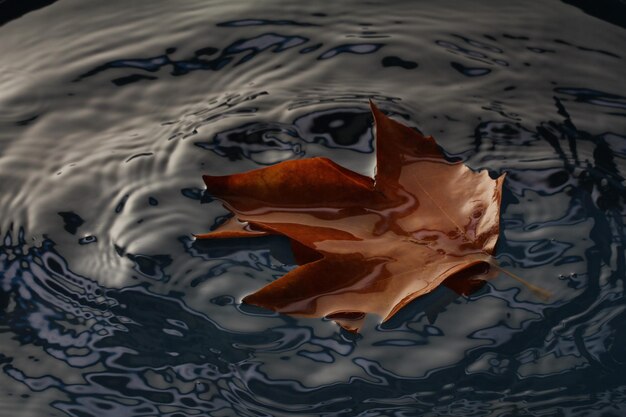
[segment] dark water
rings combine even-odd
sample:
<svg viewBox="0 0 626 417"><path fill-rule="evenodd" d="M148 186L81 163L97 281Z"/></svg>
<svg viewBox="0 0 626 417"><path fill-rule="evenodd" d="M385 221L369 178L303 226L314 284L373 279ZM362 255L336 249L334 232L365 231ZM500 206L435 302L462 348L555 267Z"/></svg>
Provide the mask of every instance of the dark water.
<svg viewBox="0 0 626 417"><path fill-rule="evenodd" d="M0 415L13 416L600 416L626 416L625 190L626 150L626 33L622 1L596 3L577 1L386 2L190 1L87 2L76 0L21 2L7 0L0 7ZM503 266L553 294L547 301L504 274L467 299L442 289L416 301L384 326L371 319L357 337L341 331L331 321L289 318L240 304L239 299L292 268L284 241L242 241L213 245L193 243L190 233L205 232L227 214L220 204L204 194L201 175L239 172L289 159L326 156L349 168L367 174L374 166L371 122L366 103L371 97L385 111L435 137L447 153L475 168L507 173L498 258Z"/></svg>

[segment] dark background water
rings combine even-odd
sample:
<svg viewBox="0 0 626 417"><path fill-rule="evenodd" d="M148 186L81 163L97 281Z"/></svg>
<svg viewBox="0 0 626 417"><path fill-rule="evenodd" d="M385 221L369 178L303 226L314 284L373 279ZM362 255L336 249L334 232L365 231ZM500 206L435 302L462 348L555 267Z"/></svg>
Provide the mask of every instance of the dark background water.
<svg viewBox="0 0 626 417"><path fill-rule="evenodd" d="M626 136L626 7L623 1L339 2L174 1L90 2L75 0L23 2L4 0L0 10L0 416L499 416L621 416L626 414L626 349L624 219ZM384 326L369 320L358 337L345 333L330 321L285 317L240 304L240 298L291 269L287 247L279 240L238 241L214 245L194 243L190 233L205 232L226 214L220 203L204 194L201 175L239 172L289 159L326 156L355 171L370 174L374 163L371 121L366 104L370 98L393 116L434 136L449 156L461 158L472 168L507 173L498 258L502 266L552 293L550 300L542 300L521 284L503 274L467 299L443 289L417 300Z"/></svg>

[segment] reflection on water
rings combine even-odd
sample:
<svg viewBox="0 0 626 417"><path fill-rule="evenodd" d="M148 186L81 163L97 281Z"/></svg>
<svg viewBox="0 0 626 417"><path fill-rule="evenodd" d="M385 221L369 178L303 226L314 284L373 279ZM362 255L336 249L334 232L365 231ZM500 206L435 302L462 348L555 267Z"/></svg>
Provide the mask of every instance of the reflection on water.
<svg viewBox="0 0 626 417"><path fill-rule="evenodd" d="M219 155L234 161L244 158L250 159L260 165L270 165L278 162L303 156L302 142L322 144L327 147L334 148L344 148L365 153L373 152L373 136L371 130L371 114L361 108L333 108L332 110L312 112L299 117L289 124L271 123L248 123L233 129L218 133L209 141L203 141L195 142L195 146L212 151ZM181 135L183 139L194 134L198 133L198 128L211 122L213 118L206 118L193 124L193 132ZM175 136L181 136L179 132Z"/></svg>
<svg viewBox="0 0 626 417"><path fill-rule="evenodd" d="M163 416L620 416L626 414L624 284L626 273L624 216L626 152L626 100L622 72L626 34L617 16L575 1L547 2L529 7L524 3L435 4L343 2L329 6L281 1L262 6L253 2L150 2L83 4L76 0L17 6L15 1L1 2L0 119L0 404L5 415ZM341 330L329 320L297 319L240 304L241 298L294 268L287 242L277 239L200 244L190 237L222 222L228 213L204 191L201 175L240 172L290 159L325 156L350 169L371 176L374 145L367 103L370 98L399 120L434 136L449 156L463 159L471 168L507 172L498 255L501 266L553 294L549 300L538 299L528 288L503 274L467 298L443 288L415 301L384 325L368 320L357 337Z"/></svg>
<svg viewBox="0 0 626 417"><path fill-rule="evenodd" d="M373 407L403 416L402 411L480 415L489 409L516 410L520 400L527 404L523 409L550 410L556 394L560 404L583 406L594 395L593 406L607 406L609 399L621 398L624 356L620 343L624 321L623 290L613 283L589 285L570 302L559 301L550 306L520 300L519 289L487 288L459 304L458 295L444 288L418 300L372 334L355 336L335 330L324 336L311 327L296 324L294 319L281 316L279 325L253 332L231 332L185 304L179 291L164 295L153 293L146 284L113 290L72 272L51 241L44 241L41 246L26 248L23 233L16 237L6 234L0 258L2 275L2 333L11 335L9 346L22 345L38 346L40 351L24 360L17 351L2 353L3 372L35 393L53 389L63 394L50 405L71 415L145 415L171 413L192 416L196 412L224 415L258 415L289 415L297 412L348 416ZM387 368L395 364L380 351L425 350L413 353L418 357L433 352L427 348L459 324L439 320L438 314L463 315L501 304L506 314L487 326L468 333L467 338L480 341L454 364L430 370L427 378L406 377L406 364L397 375ZM312 373L316 367L340 375L346 361L359 370L360 377L312 387L302 386L303 369L286 370L291 378L275 377L270 361L303 363ZM247 254L257 268L270 260L267 252L233 248L221 253L204 248L194 249L192 255L235 260ZM268 313L243 307L232 311L242 319L251 315ZM219 306L234 305L232 297L223 296L208 301ZM601 377L603 385L586 386L583 379ZM77 373L83 377L77 381L70 376ZM463 334L472 320L465 320ZM502 384L512 387L502 392ZM14 389L7 385L5 395Z"/></svg>
<svg viewBox="0 0 626 417"><path fill-rule="evenodd" d="M168 55L176 53L176 48L168 48L163 55L139 59L123 59L106 63L79 76L75 81L79 81L110 69L119 68L131 68L151 72L155 72L166 66L171 68L171 75L178 76L197 70L207 70L216 71L223 70L229 64L236 66L248 62L261 53L267 51L275 53L282 52L308 43L310 39L300 36L287 36L272 32L263 34L250 38L240 39L225 47L216 58L207 60L206 58L217 53L219 49L209 46L196 50L192 58L180 60L172 60ZM317 59L322 60L331 58L343 53L362 54L369 54L377 51L385 45L381 43L355 43L341 45L329 49L319 55ZM142 80L156 80L157 77L141 74L134 74L123 77L112 79L112 83L119 86ZM310 53L320 48L321 43L298 50L300 54ZM272 22L268 24L276 24Z"/></svg>

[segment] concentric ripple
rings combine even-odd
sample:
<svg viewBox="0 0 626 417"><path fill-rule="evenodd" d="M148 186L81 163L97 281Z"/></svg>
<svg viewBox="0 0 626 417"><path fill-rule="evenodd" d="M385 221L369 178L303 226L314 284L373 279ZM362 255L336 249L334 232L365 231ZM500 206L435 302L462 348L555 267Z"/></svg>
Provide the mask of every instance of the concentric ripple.
<svg viewBox="0 0 626 417"><path fill-rule="evenodd" d="M625 294L626 92L623 80L625 33L618 16L576 1L529 3L525 2L338 2L330 4L290 1L99 2L87 5L78 0L34 2L27 7L11 1L0 2L0 214L0 415L23 416L378 416L523 416L612 417L626 414ZM369 99L393 117L435 138L449 157L496 175L507 171L497 258L501 266L521 281L504 273L467 298L442 288L415 301L382 326L372 317L358 336L342 331L330 321L287 317L240 303L242 297L290 271L295 263L287 242L275 237L207 243L193 240L192 234L209 231L229 216L220 203L205 192L201 176L231 174L294 159L322 156L367 175L372 175L375 153ZM536 294L535 286L551 294L547 300ZM615 0L606 7L622 10Z"/></svg>

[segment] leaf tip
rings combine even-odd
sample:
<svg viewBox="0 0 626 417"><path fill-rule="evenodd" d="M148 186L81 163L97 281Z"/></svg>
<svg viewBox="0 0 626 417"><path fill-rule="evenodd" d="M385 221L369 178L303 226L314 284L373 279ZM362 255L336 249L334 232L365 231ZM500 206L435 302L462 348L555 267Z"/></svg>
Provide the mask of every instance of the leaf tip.
<svg viewBox="0 0 626 417"><path fill-rule="evenodd" d="M370 112L371 110L373 117L374 115L374 120L381 115L382 115L382 112L381 111L371 98L369 100Z"/></svg>

